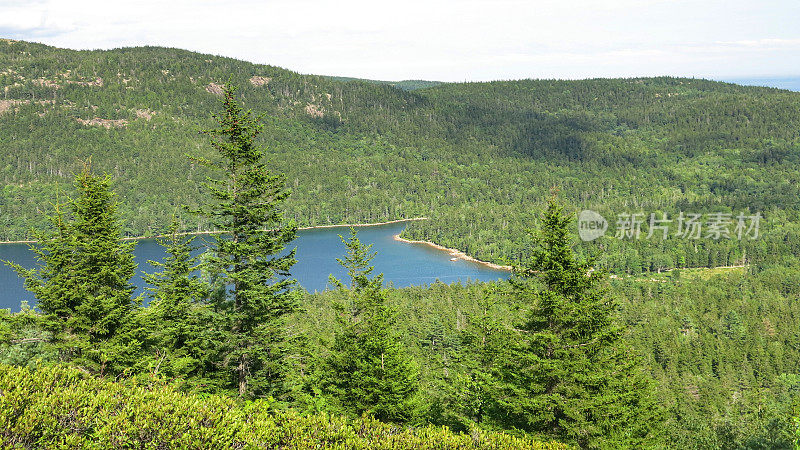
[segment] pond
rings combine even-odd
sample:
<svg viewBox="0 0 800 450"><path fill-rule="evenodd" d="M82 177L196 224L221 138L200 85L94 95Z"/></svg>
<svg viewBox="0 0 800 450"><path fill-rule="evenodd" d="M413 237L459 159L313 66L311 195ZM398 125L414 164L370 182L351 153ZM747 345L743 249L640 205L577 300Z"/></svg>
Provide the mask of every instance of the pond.
<svg viewBox="0 0 800 450"><path fill-rule="evenodd" d="M386 284L396 287L432 284L438 280L445 283L477 281L494 281L508 278L509 272L492 268L473 262L460 259L453 261L450 254L424 244L408 243L393 239L406 227L402 222L378 226L358 227L358 237L362 242L373 245L372 250L378 252L374 260L375 274L383 273ZM346 282L346 272L335 259L344 256L345 248L338 235L348 237L349 229L345 227L333 227L300 230L297 239L287 248L297 248L297 263L292 270L292 276L296 278L301 286L310 292L321 291L331 287L328 280L331 274ZM0 308L9 308L13 311L19 311L21 301L25 300L34 306L35 300L32 294L24 289L24 283L9 266L1 265L0 273ZM143 271L150 272L156 271L146 262L150 260L161 261L165 254L164 250L154 239L138 240L134 253L138 268L133 282L137 289L135 295L145 293L145 284L141 276ZM0 259L13 261L26 267L34 267L36 262L27 244L0 244ZM199 244L203 243L203 236L194 241Z"/></svg>

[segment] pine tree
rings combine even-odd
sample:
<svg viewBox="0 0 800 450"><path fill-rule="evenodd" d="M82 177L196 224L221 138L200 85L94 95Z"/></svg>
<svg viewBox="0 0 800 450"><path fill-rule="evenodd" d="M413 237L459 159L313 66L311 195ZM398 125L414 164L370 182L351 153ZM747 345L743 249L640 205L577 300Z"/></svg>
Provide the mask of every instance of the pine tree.
<svg viewBox="0 0 800 450"><path fill-rule="evenodd" d="M369 264L376 253L370 252L372 245L363 245L352 228L351 235L347 240L340 236L347 249L347 257L336 260L349 271L350 283L349 290L342 282L331 277L335 285L347 293L347 302L343 305L336 305L340 315L339 319L342 330L336 335L334 345L325 365L325 389L346 412L356 415L369 414L383 421L404 422L412 418L415 408L415 395L418 389L417 372L411 359L406 355L399 338L393 330L394 317L386 302L386 292L382 285L383 275L369 277L374 268Z"/></svg>
<svg viewBox="0 0 800 450"><path fill-rule="evenodd" d="M646 445L659 433L660 414L651 385L638 366L638 360L623 341L623 329L614 323L615 304L605 283L606 275L593 269L593 261L577 259L570 245L568 230L570 219L552 199L543 218L542 231L529 264L515 268L514 290L518 301L531 306L527 320L518 327L517 342L509 342L510 354L497 363L492 386L493 409L490 415L501 426L520 429L587 448L622 448Z"/></svg>
<svg viewBox="0 0 800 450"><path fill-rule="evenodd" d="M192 255L200 248L193 244L195 236L184 237L178 233L179 223L173 218L166 237L157 239L160 245L164 247L167 255L164 262L147 261L153 266L162 271L145 275L145 280L153 287L147 288L152 301L148 309L148 323L152 328L150 346L153 350L155 358L153 372L159 372L169 377L195 378L202 376L204 367L209 355L204 351L203 332L209 327L208 315L203 303L207 297L209 289L196 273L199 257Z"/></svg>
<svg viewBox="0 0 800 450"><path fill-rule="evenodd" d="M134 243L120 241L121 229L117 217L117 202L110 188L111 177L92 175L88 162L75 179L77 197L64 203L56 203L54 215L50 217L52 231L38 233L39 246L32 246L39 262L39 268L30 269L14 266L25 280L27 289L34 293L39 308L45 315L45 326L52 334L61 358L100 373L117 372L132 364L138 345L137 341L121 337L129 331L135 306L131 298L134 288L130 281L135 271L133 253ZM69 205L69 215L62 210Z"/></svg>
<svg viewBox="0 0 800 450"><path fill-rule="evenodd" d="M284 224L281 205L290 193L285 187L285 176L271 173L264 160L264 151L255 141L263 127L250 111L244 111L235 96L236 88L228 82L223 91L223 114L214 115L219 127L204 132L212 137L211 143L217 154L216 159L193 158L198 162L210 168L216 177L204 183L210 202L198 212L208 218L211 225L224 234L215 237L206 260L206 270L231 288L213 304L214 310L223 314L229 322L227 340L222 350L224 363L231 371L239 395L279 395L283 390L283 368L281 362L285 339L282 319L297 307L296 281L290 277L289 271L295 263L295 251L284 252L285 245L294 240L297 229L294 223Z"/></svg>

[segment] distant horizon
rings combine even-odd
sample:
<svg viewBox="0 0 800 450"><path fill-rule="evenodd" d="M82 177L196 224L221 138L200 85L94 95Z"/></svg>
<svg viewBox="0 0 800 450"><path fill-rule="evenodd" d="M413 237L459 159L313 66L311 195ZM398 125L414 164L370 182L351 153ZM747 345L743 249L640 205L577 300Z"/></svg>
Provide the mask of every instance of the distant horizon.
<svg viewBox="0 0 800 450"><path fill-rule="evenodd" d="M106 49L148 45L178 48L292 69L300 73L356 77L374 80L434 80L452 82L527 79L569 79L674 76L709 79L794 77L800 66L800 3L789 0L636 0L445 0L436 1L409 0L401 6L357 0L330 3L305 0L203 2L142 0L133 7L125 2L90 0L27 0L0 3L0 36L74 49Z"/></svg>
<svg viewBox="0 0 800 450"><path fill-rule="evenodd" d="M201 54L205 54L221 58L229 58L246 62L256 65L267 65L302 74L335 78L352 79L390 83L397 83L415 81L438 83L483 83L501 81L543 80L577 81L581 80L602 79L649 78L667 77L684 78L725 82L750 86L771 87L800 91L800 73L792 75L760 75L738 76L717 76L709 77L671 74L649 75L615 76L554 77L540 77L502 78L483 80L442 81L442 80L419 78L419 77L399 79L376 79L362 76L303 72L295 69L265 62L258 62L240 58L177 47L147 44L142 45L120 46L109 48L77 48L63 47L45 42L32 40L9 38L0 36L0 40L20 41L45 45L57 48L76 51L110 51L122 49L151 47L176 49ZM785 88L777 85L765 84L754 84L758 82L771 82L794 82L791 88Z"/></svg>

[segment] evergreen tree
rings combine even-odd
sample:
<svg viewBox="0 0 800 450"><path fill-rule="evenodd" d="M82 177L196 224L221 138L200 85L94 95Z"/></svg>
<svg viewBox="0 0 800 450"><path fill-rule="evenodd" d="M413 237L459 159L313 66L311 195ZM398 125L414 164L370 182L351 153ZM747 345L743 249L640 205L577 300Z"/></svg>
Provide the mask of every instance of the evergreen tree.
<svg viewBox="0 0 800 450"><path fill-rule="evenodd" d="M52 333L54 342L67 340L71 334L66 325L73 315L81 299L78 295L78 290L74 284L74 260L75 238L69 217L63 210L69 206L69 200L62 201L58 194L53 208L53 213L47 217L51 230L33 230L34 238L37 243L29 246L38 263L38 268L28 269L9 261L3 261L17 271L18 275L24 279L26 289L33 293L37 301L37 307L44 313L43 328ZM70 359L71 353L65 348L58 352L62 360Z"/></svg>
<svg viewBox="0 0 800 450"><path fill-rule="evenodd" d="M224 234L216 235L206 258L207 270L231 288L214 302L213 309L227 317L229 331L223 350L223 360L234 376L233 381L240 396L278 394L283 391L283 370L281 362L285 340L282 319L297 307L296 281L290 277L290 269L295 263L295 251L284 252L285 245L295 239L297 228L293 223L283 224L283 213L280 207L290 193L285 187L285 176L271 173L264 160L264 151L255 141L262 129L259 119L253 117L251 111L244 111L235 96L236 88L228 82L223 91L223 113L215 116L219 127L205 132L212 137L211 143L217 154L216 159L194 158L207 167L216 175L204 183L210 202L198 212L208 218L211 225Z"/></svg>
<svg viewBox="0 0 800 450"><path fill-rule="evenodd" d="M493 383L492 367L498 361L503 361L512 356L508 352L508 342L513 332L504 324L502 312L497 306L502 293L496 285L487 285L480 299L476 301L478 308L477 314L469 318L469 325L459 333L459 349L453 359L459 363L461 369L448 376L437 390L441 392L438 398L432 399L430 413L435 423L449 426L453 430L466 432L476 424L481 425L485 420L487 406L491 403L488 398L490 390L486 388Z"/></svg>
<svg viewBox="0 0 800 450"><path fill-rule="evenodd" d="M615 304L604 281L607 275L593 269L593 260L577 259L572 250L567 228L571 220L552 199L543 218L542 231L529 264L515 269L514 290L518 300L531 306L526 321L518 327L517 342L509 342L510 354L496 364L495 381L492 385L493 419L504 427L520 429L588 448L614 448L640 446L648 443L658 434L660 417L651 384L640 371L637 359L622 339L623 330L614 323Z"/></svg>
<svg viewBox="0 0 800 450"><path fill-rule="evenodd" d="M383 274L369 278L374 268L369 264L376 254L370 252L371 245L363 245L352 228L350 238L346 240L340 236L347 249L347 257L336 260L349 271L350 283L346 305L336 305L340 313L339 320L342 329L336 336L332 350L326 362L326 390L346 412L356 415L367 413L383 421L406 422L413 416L415 408L415 395L418 388L417 373L412 360L405 352L399 339L393 329L394 317L386 303L386 294L383 288ZM345 284L331 276L332 282L341 289L346 289Z"/></svg>
<svg viewBox="0 0 800 450"><path fill-rule="evenodd" d="M155 267L162 268L160 272L145 275L145 279L152 287L147 289L152 300L148 309L148 323L153 330L150 337L155 359L154 372L160 372L169 377L197 377L202 375L204 367L209 355L204 350L203 332L209 327L207 309L202 305L208 294L208 287L195 273L200 258L192 255L199 247L193 244L195 236L184 237L178 233L178 221L173 219L166 237L157 239L165 249L167 256L163 262L147 261Z"/></svg>
<svg viewBox="0 0 800 450"><path fill-rule="evenodd" d="M134 287L130 282L136 267L133 256L134 243L120 241L121 229L116 217L117 202L110 188L110 177L93 175L87 163L83 170L75 178L75 186L78 192L77 198L67 202L71 215L63 212L64 204L56 202L55 213L50 218L53 230L38 234L39 246L31 246L39 262L39 268L27 269L13 265L20 275L25 278L26 286L36 296L38 306L45 315L45 328L52 333L62 360L72 360L77 364L101 373L118 371L133 364L139 343L125 334L130 331L135 304L131 298Z"/></svg>

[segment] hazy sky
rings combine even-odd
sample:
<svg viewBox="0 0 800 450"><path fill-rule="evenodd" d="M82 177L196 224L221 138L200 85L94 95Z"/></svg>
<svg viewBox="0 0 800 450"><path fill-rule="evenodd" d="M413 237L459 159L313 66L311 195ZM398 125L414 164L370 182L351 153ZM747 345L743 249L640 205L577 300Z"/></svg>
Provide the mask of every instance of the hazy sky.
<svg viewBox="0 0 800 450"><path fill-rule="evenodd" d="M575 78L621 76L676 75L715 78L800 75L800 1L796 0L499 0L489 1L455 0L350 1L284 0L260 1L108 1L0 0L0 37L35 41L68 48L85 49L146 45L177 47L279 66L305 73L351 76L384 80L421 79L452 81L530 78Z"/></svg>

